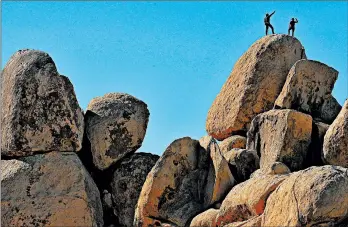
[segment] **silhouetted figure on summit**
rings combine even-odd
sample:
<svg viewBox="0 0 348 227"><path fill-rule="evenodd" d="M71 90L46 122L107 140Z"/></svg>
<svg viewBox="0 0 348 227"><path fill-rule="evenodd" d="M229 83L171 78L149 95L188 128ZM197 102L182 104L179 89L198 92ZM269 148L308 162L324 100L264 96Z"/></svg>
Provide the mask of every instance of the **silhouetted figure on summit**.
<svg viewBox="0 0 348 227"><path fill-rule="evenodd" d="M270 20L271 16L275 13L275 11L269 15L268 12L266 15L264 19L264 21L266 28L266 36L268 33L268 28L270 27L272 30L273 35L274 33L274 29L272 25L270 24Z"/></svg>
<svg viewBox="0 0 348 227"><path fill-rule="evenodd" d="M290 29L292 32L292 38L294 36L295 26L296 23L298 23L298 20L296 18L292 18L289 24L288 35L290 35Z"/></svg>

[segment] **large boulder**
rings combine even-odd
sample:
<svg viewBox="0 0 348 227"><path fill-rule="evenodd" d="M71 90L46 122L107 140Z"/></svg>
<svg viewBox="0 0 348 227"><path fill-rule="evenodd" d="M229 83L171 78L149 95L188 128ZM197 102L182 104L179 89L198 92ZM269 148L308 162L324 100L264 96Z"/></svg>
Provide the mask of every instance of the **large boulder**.
<svg viewBox="0 0 348 227"><path fill-rule="evenodd" d="M227 153L229 153L229 151L235 148L244 149L246 148L246 144L247 138L243 136L238 135L234 135L234 136L229 137L225 139L221 142L219 144L220 149L222 154L224 155Z"/></svg>
<svg viewBox="0 0 348 227"><path fill-rule="evenodd" d="M295 38L285 35L270 35L262 38L254 43L241 57L234 66L232 72L214 101L208 113L206 124L206 129L209 134L218 140L222 140L234 134L242 133L246 133L253 118L258 114L272 109L275 101L282 89L289 71L295 62L301 59L302 47L301 43Z"/></svg>
<svg viewBox="0 0 348 227"><path fill-rule="evenodd" d="M218 214L216 218L216 222L217 226L223 226L230 223L237 222L241 222L257 216L262 214L265 208L267 199L271 193L275 190L278 185L288 177L288 175L263 175L261 176L255 177L248 180L235 186L229 193L223 201Z"/></svg>
<svg viewBox="0 0 348 227"><path fill-rule="evenodd" d="M229 168L229 164L226 159L222 155L218 145L214 139L210 136L204 136L199 140L200 146L202 146L208 153L212 162L210 162L205 190L206 194L205 203L207 206L214 203L218 202L225 197L228 192L233 186L235 184L235 180Z"/></svg>
<svg viewBox="0 0 348 227"><path fill-rule="evenodd" d="M134 153L142 144L146 131L149 118L149 112L146 104L142 101L130 95L122 93L109 93L101 97L99 97L92 99L88 106L85 118L86 124L86 133L91 145L91 150L94 164L98 169L102 170L106 169L129 153Z"/></svg>
<svg viewBox="0 0 348 227"><path fill-rule="evenodd" d="M216 220L215 220L219 212L219 210L217 209L211 208L201 213L193 218L190 224L190 227L216 227Z"/></svg>
<svg viewBox="0 0 348 227"><path fill-rule="evenodd" d="M332 165L339 165L348 168L348 101L347 99L341 111L337 117L334 121L330 126L326 133L324 138L323 153L323 157L325 162Z"/></svg>
<svg viewBox="0 0 348 227"><path fill-rule="evenodd" d="M245 149L241 149L235 148L224 154L229 164L230 169L233 175L237 182L242 182L248 179L252 173L260 167L259 164L260 160L258 156L255 151L250 151Z"/></svg>
<svg viewBox="0 0 348 227"><path fill-rule="evenodd" d="M135 153L130 156L125 158L121 160L121 163L117 165L113 174L111 185L111 192L113 203L112 207L120 225L128 227L132 227L134 218L135 208L143 185L149 172L155 164L159 157L159 156L147 153Z"/></svg>
<svg viewBox="0 0 348 227"><path fill-rule="evenodd" d="M182 226L188 225L191 219L203 211L225 195L232 186L232 178L228 169L221 158L218 150L213 141L204 149L197 140L193 140L187 136L171 143L157 162L148 175L142 189L138 202L135 214L134 226L138 227L159 226L165 223L169 223L173 225ZM215 169L215 174L212 173ZM201 141L202 145L205 144Z"/></svg>
<svg viewBox="0 0 348 227"><path fill-rule="evenodd" d="M250 150L255 150L260 157L260 168L266 168L275 162L279 161L285 164L293 171L303 169L308 148L311 141L312 127L312 116L293 110L272 110L255 117L248 132L247 149Z"/></svg>
<svg viewBox="0 0 348 227"><path fill-rule="evenodd" d="M280 94L275 102L275 106L284 109L294 109L312 115L312 117L321 119L325 122L330 123L335 119L340 110L340 106L337 108L326 108L338 102L333 100L331 93L338 76L338 71L331 67L317 61L309 60L298 60L290 70L283 88ZM327 113L328 110L335 111L333 114Z"/></svg>
<svg viewBox="0 0 348 227"><path fill-rule="evenodd" d="M320 167L313 167L294 173L279 185L277 189L272 193L268 199L261 226L342 226L337 224L347 216L348 204L348 169L336 166L324 166Z"/></svg>
<svg viewBox="0 0 348 227"><path fill-rule="evenodd" d="M45 154L40 154L22 158L19 160L1 160L1 225L5 226L103 226L103 215L99 192L94 182L83 166L76 154L71 152L52 152Z"/></svg>
<svg viewBox="0 0 348 227"><path fill-rule="evenodd" d="M3 71L1 77L1 156L15 157L31 155L35 153L42 153L50 151L79 151L81 148L84 124L82 111L78 104L73 87L68 78L59 74L52 58L46 53L35 50L19 50L10 58Z"/></svg>
<svg viewBox="0 0 348 227"><path fill-rule="evenodd" d="M262 217L262 215L260 216L253 217L245 221L239 222L234 222L226 225L223 227L260 227L261 225L263 215Z"/></svg>

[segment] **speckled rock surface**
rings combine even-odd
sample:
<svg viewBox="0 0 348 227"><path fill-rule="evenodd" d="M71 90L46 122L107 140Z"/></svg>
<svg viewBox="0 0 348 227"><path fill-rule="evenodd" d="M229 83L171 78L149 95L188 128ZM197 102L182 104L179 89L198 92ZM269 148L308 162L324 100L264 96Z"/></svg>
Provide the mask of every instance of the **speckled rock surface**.
<svg viewBox="0 0 348 227"><path fill-rule="evenodd" d="M15 160L1 160L1 226L94 226L103 227L103 215L99 192L95 184L90 176L85 169L75 153L69 152L52 152L45 154L40 154Z"/></svg>
<svg viewBox="0 0 348 227"><path fill-rule="evenodd" d="M344 105L341 111L337 117L334 121L330 126L326 133L324 138L323 153L323 159L327 164L336 165L342 166L348 168L348 100L346 100Z"/></svg>
<svg viewBox="0 0 348 227"><path fill-rule="evenodd" d="M255 177L248 180L235 186L229 193L224 200L219 210L219 214L217 215L216 222L217 226L223 226L230 223L237 222L242 222L262 214L264 210L267 203L266 202L270 194L276 189L278 185L288 177L287 175L264 175Z"/></svg>
<svg viewBox="0 0 348 227"><path fill-rule="evenodd" d="M208 113L206 124L207 133L220 141L234 134L243 133L247 132L253 118L258 114L272 109L275 101L282 89L289 71L295 62L301 58L301 53L302 45L297 39L286 35L268 35L256 41L240 58L235 64L231 74L223 86L213 103Z"/></svg>
<svg viewBox="0 0 348 227"><path fill-rule="evenodd" d="M280 184L278 188L272 193L268 199L261 226L337 226L347 226L345 225L338 225L343 219L347 217L348 203L348 169L336 166L322 166L320 167L313 167L294 173Z"/></svg>
<svg viewBox="0 0 348 227"><path fill-rule="evenodd" d="M166 223L182 226L188 225L190 220L196 215L207 208L205 205L206 192L205 187L207 179L209 167L212 163L208 152L200 146L199 142L188 137L184 137L171 143L157 162L148 175L142 189L138 202L135 214L134 227L157 226Z"/></svg>
<svg viewBox="0 0 348 227"><path fill-rule="evenodd" d="M1 77L1 155L12 157L24 156L51 151L79 151L81 147L84 126L83 115L82 111L78 104L73 87L68 78L59 74L51 57L46 53L35 50L20 50L15 53L6 64Z"/></svg>
<svg viewBox="0 0 348 227"><path fill-rule="evenodd" d="M222 154L224 155L230 151L230 150L235 148L244 149L246 148L246 144L247 138L243 136L238 135L234 135L234 136L229 137L225 139L221 142L219 144L220 149Z"/></svg>
<svg viewBox="0 0 348 227"><path fill-rule="evenodd" d="M330 105L328 99L334 99L331 94L335 82L338 76L338 71L320 62L311 60L299 60L294 64L290 70L283 88L280 94L275 102L275 106L285 109L294 109L309 114L314 118L320 118L327 123L331 123L335 119L341 108L328 108L322 105ZM330 110L337 112L330 114L326 112ZM322 110L328 110L323 114Z"/></svg>
<svg viewBox="0 0 348 227"><path fill-rule="evenodd" d="M190 227L216 227L216 221L215 221L217 214L218 216L219 211L220 210L212 208L205 211L194 217L190 224Z"/></svg>
<svg viewBox="0 0 348 227"><path fill-rule="evenodd" d="M304 168L304 163L309 145L311 141L312 127L312 116L296 111L286 109L288 110L272 110L259 115L253 119L251 128L248 132L247 149L256 151L260 157L260 169L267 168L267 167L277 161L282 162L288 166L293 171L299 170Z"/></svg>
<svg viewBox="0 0 348 227"><path fill-rule="evenodd" d="M114 213L118 218L118 223L124 226L132 227L134 218L135 208L143 185L149 172L155 164L159 157L159 156L148 153L135 153L130 156L125 158L124 158L114 171L111 186L112 191L111 191L113 203L112 208L113 206Z"/></svg>
<svg viewBox="0 0 348 227"><path fill-rule="evenodd" d="M135 152L141 145L145 136L146 131L149 118L149 112L146 104L142 101L130 95L122 93L109 93L101 97L99 97L92 99L87 108L86 117L86 128L87 136L91 144L91 149L94 165L101 170L106 169L129 153Z"/></svg>

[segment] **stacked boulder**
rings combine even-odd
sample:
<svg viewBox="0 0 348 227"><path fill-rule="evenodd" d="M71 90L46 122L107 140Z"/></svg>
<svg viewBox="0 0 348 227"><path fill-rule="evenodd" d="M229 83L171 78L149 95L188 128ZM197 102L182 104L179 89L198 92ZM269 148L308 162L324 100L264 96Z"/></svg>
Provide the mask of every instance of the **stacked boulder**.
<svg viewBox="0 0 348 227"><path fill-rule="evenodd" d="M295 38L284 35L269 35L255 42L236 63L229 77L214 101L208 113L206 124L207 135L198 140L186 137L173 141L160 157L152 154L136 152L141 146L145 136L149 119L149 110L144 102L130 95L122 93L111 93L92 99L84 115L77 102L73 87L67 78L59 74L51 57L41 51L25 50L15 53L4 68L1 78L1 192L1 225L6 226L49 226L168 227L299 226L348 226L348 101L341 107L331 93L338 74L335 69L317 61L307 60L302 44Z"/></svg>
<svg viewBox="0 0 348 227"><path fill-rule="evenodd" d="M99 226L103 226L103 216L99 190L76 154L81 148L84 126L83 113L77 102L73 87L68 78L59 74L51 57L44 52L31 50L21 50L14 54L4 68L1 78L1 180L1 226Z"/></svg>
<svg viewBox="0 0 348 227"><path fill-rule="evenodd" d="M208 113L206 125L207 132L216 139L221 140L220 145L224 158L229 161L232 174L238 181L223 200L220 207L212 207L195 216L190 223L191 227L254 226L341 226L348 226L348 152L348 126L347 101L342 109L331 93L339 73L335 69L317 61L307 60L305 56L300 54L303 47L297 39L284 35L269 35L255 42L237 62L229 77L214 101ZM237 168L242 153L249 154L250 159L244 158L244 168Z"/></svg>

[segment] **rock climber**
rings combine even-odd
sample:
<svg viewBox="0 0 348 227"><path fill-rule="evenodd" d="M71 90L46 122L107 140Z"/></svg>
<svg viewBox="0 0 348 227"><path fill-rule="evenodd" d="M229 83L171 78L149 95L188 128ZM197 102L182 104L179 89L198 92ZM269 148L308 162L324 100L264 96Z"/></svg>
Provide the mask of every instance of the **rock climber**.
<svg viewBox="0 0 348 227"><path fill-rule="evenodd" d="M272 30L273 35L274 33L274 29L272 25L270 24L270 20L271 16L276 12L274 11L273 13L269 14L267 13L264 19L264 21L266 28L266 36L268 33L268 28L270 27Z"/></svg>
<svg viewBox="0 0 348 227"><path fill-rule="evenodd" d="M292 38L294 36L295 26L296 23L298 23L298 20L296 18L292 18L289 24L288 35L290 35L290 29L292 32Z"/></svg>

